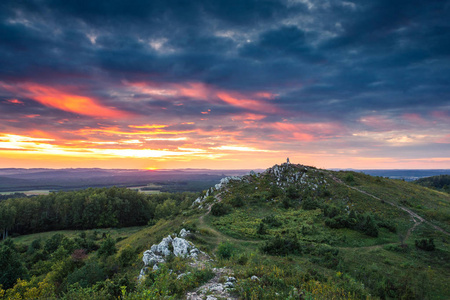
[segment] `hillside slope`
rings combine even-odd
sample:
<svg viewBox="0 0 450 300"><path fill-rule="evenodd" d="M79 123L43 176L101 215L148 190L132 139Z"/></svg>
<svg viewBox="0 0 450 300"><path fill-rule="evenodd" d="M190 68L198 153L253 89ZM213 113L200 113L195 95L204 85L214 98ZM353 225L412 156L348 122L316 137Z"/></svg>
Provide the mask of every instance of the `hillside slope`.
<svg viewBox="0 0 450 300"><path fill-rule="evenodd" d="M415 183L425 187L431 188L443 191L449 193L450 193L450 175L440 175L436 176L433 176L419 179L413 182Z"/></svg>
<svg viewBox="0 0 450 300"><path fill-rule="evenodd" d="M117 254L94 254L101 250L94 250L84 262L57 280L56 296L68 299L79 298L104 299L109 297L127 299L151 299L161 297L180 299L196 299L191 295L218 295L213 290L232 277L237 280L228 292L234 299L450 299L450 195L399 180L393 180L346 171L337 172L287 163L274 166L261 173L253 173L245 176L226 178L195 200L186 198L183 207L175 216L168 214L144 226L122 231L102 229L103 237L97 243L106 244L109 231L116 241ZM142 281L137 280L142 264L142 253L171 233L179 232L183 227L193 233L187 238L201 250L209 254L213 260L198 262L180 258L169 258L166 265L155 271L149 270ZM58 263L55 258L34 262L26 258L36 279L34 285L38 288L38 282L53 282ZM101 282L80 285L70 285L77 271L95 263L104 273ZM18 248L26 256L27 248L37 236L30 235L16 238ZM133 251L126 265L121 264L127 251ZM71 232L67 239L76 241L76 232ZM165 203L173 200L168 199L160 204L162 209ZM121 286L127 288L121 292Z"/></svg>

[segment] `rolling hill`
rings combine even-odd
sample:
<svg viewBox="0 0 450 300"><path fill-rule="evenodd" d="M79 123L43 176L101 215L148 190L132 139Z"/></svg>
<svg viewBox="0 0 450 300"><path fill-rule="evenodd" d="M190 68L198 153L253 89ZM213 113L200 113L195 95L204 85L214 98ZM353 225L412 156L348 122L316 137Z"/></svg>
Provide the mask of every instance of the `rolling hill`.
<svg viewBox="0 0 450 300"><path fill-rule="evenodd" d="M27 268L29 289L47 284L51 295L68 299L88 297L94 299L114 298L133 299L165 298L196 299L193 295L200 289L208 289L202 295L218 298L219 285L223 289L230 276L237 280L227 292L232 299L450 299L450 195L408 182L377 177L350 171L329 171L301 165L283 163L260 173L222 179L220 183L204 192L197 198L180 198L174 202L169 195L158 200L147 226L133 227L129 230L104 229L61 232L67 237L51 252L45 250L54 233L18 236L13 239L15 250ZM160 243L163 237L179 232L183 228L191 231L187 239L212 258L201 262L172 256L157 270L146 270L143 281L136 280L142 266L142 254L154 244ZM93 245L81 261L74 262L74 254L96 230L96 238L91 238ZM87 282L73 279L88 266L100 274L97 279ZM28 253L37 239L45 246L33 249L34 261ZM106 253L102 250L108 243L116 248L116 252ZM182 209L163 211L171 203L178 207L183 202ZM65 273L61 271L63 262L70 266ZM126 264L122 263L127 252L131 253ZM12 287L5 295L19 287ZM153 197L146 201L156 201ZM59 198L64 199L62 192Z"/></svg>

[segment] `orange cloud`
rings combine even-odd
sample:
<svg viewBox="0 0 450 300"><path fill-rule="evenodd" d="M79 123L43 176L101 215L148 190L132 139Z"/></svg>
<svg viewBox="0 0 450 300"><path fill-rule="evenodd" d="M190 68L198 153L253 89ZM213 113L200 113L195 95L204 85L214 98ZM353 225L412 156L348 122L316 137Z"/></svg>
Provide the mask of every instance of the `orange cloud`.
<svg viewBox="0 0 450 300"><path fill-rule="evenodd" d="M143 129L147 129L164 128L168 126L169 125L152 124L148 124L144 125L128 125L128 127L132 128Z"/></svg>
<svg viewBox="0 0 450 300"><path fill-rule="evenodd" d="M92 97L81 96L69 91L66 91L67 88L56 88L33 83L24 83L16 86L1 84L2 87L10 91L20 95L34 100L48 107L53 107L65 111L94 117L113 118L120 118L128 116L130 114L111 107L104 106L96 99Z"/></svg>
<svg viewBox="0 0 450 300"><path fill-rule="evenodd" d="M272 113L279 112L279 109L273 105L265 102L266 101L261 100L245 99L245 95L237 94L234 95L230 93L224 92L218 92L217 97L228 104L237 107L244 108L257 111L266 112L270 112Z"/></svg>
<svg viewBox="0 0 450 300"><path fill-rule="evenodd" d="M84 136L94 135L117 136L123 135L128 136L135 136L139 135L141 136L164 135L173 135L184 134L194 132L194 130L166 130L162 129L167 125L150 125L136 126L128 126L133 128L132 130L128 131L123 130L118 127L112 127L90 128L85 128L71 132L73 134ZM136 129L151 129L149 130L134 130Z"/></svg>
<svg viewBox="0 0 450 300"><path fill-rule="evenodd" d="M259 114L258 114L245 113L247 114L237 115L232 117L232 120L243 121L258 121L263 119L267 116Z"/></svg>
<svg viewBox="0 0 450 300"><path fill-rule="evenodd" d="M8 99L10 100L5 100L8 102L14 104L21 104L25 103L17 99Z"/></svg>
<svg viewBox="0 0 450 300"><path fill-rule="evenodd" d="M144 82L138 82L132 83L126 82L125 84L131 87L132 89L141 93L148 94L159 99L166 99L169 97L176 98L183 97L197 100L201 100L213 103L225 103L232 106L250 110L271 113L280 112L280 109L266 101L274 99L277 95L267 92L258 92L244 93L233 91L218 89L216 87L199 82L189 82L180 84Z"/></svg>

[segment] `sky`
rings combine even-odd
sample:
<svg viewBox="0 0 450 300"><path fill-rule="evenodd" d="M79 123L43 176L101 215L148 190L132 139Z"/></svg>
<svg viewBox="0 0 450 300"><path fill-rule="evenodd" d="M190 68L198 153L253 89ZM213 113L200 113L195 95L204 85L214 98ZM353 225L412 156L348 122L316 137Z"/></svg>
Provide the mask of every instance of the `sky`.
<svg viewBox="0 0 450 300"><path fill-rule="evenodd" d="M173 168L246 169L269 167L289 157L291 162L325 168L387 169L450 169L450 1L394 0L339 1L329 0L163 0L142 1L101 0L91 1L67 0L1 0L0 8L0 168L73 168L84 167L152 169Z"/></svg>

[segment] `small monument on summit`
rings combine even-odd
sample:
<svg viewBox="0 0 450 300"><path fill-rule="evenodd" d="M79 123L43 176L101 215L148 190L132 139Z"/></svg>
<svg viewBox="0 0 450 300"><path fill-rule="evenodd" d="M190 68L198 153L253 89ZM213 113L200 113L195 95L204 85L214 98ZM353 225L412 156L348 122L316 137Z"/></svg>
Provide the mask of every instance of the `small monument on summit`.
<svg viewBox="0 0 450 300"><path fill-rule="evenodd" d="M287 157L287 164L290 164L289 157Z"/></svg>

